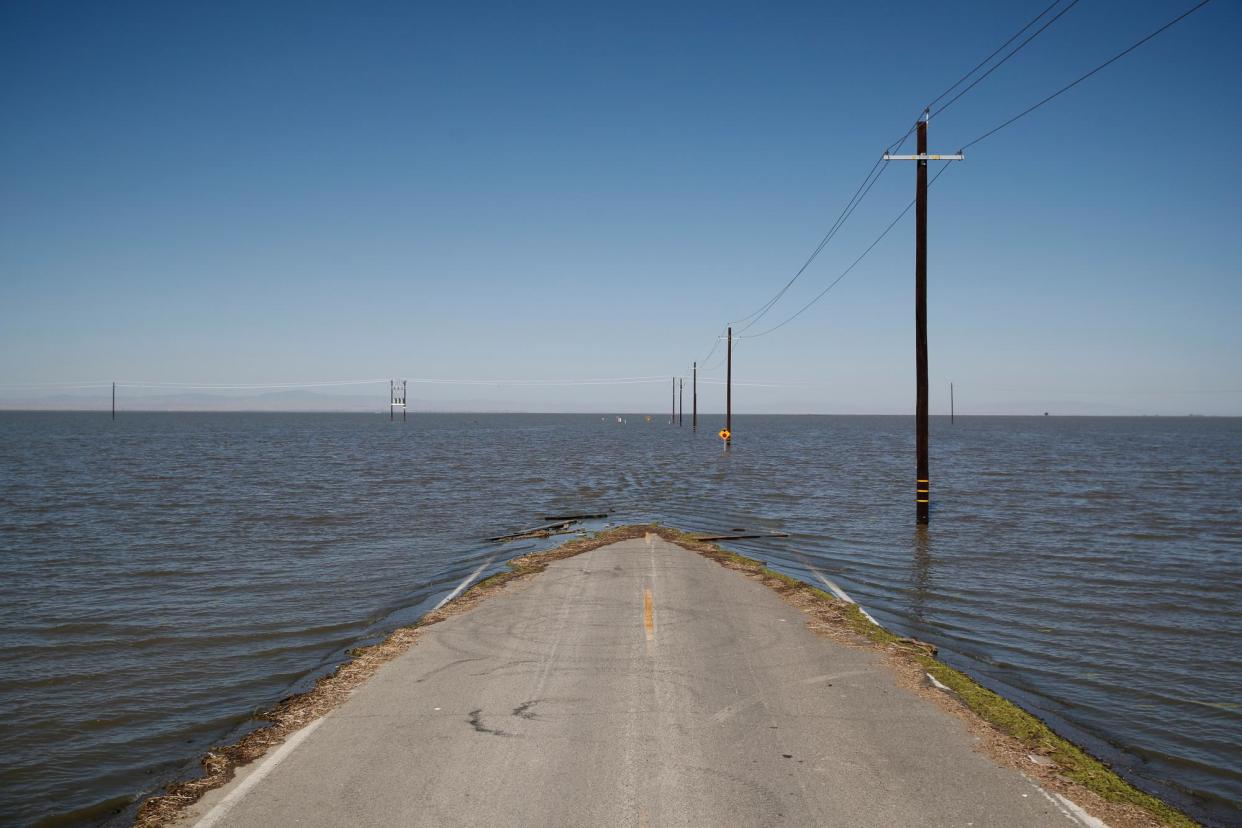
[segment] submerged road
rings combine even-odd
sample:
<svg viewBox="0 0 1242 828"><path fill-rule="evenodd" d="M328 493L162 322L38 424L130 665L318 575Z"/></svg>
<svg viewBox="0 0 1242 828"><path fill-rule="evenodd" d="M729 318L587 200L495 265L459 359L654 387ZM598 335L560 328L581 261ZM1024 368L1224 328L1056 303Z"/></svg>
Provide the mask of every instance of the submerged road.
<svg viewBox="0 0 1242 828"><path fill-rule="evenodd" d="M183 823L203 828L283 825L690 826L759 825L921 826L1064 826L1078 824L1021 774L1000 767L972 749L973 738L963 723L898 685L876 655L810 633L801 613L766 587L651 535L552 563L548 570L426 630L414 648L385 666L337 709L200 801Z"/></svg>

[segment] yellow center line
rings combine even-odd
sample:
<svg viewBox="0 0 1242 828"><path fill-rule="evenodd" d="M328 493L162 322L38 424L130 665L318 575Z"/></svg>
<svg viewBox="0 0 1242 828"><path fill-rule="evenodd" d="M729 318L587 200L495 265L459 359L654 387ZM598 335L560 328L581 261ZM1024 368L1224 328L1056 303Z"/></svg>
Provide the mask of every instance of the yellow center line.
<svg viewBox="0 0 1242 828"><path fill-rule="evenodd" d="M650 589L645 589L644 602L644 620L647 641L654 641L654 611L652 594Z"/></svg>

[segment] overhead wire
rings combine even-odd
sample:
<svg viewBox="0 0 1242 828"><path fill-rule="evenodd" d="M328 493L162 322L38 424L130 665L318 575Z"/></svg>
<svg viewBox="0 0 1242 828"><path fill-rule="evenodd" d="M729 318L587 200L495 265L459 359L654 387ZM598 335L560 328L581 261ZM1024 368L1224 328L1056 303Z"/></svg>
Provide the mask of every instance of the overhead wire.
<svg viewBox="0 0 1242 828"><path fill-rule="evenodd" d="M869 171L836 220L803 264L777 293L753 312L734 321L734 324L745 323L737 333L742 334L762 319L780 300L816 259L865 198L887 166L882 154ZM925 112L987 64L1064 0L1055 0L985 58L925 106ZM1031 42L1076 4L1080 0L1070 0L1070 3L999 61L955 96L939 112L959 99ZM890 153L897 151L917 128L917 119L898 140L888 145L885 152Z"/></svg>
<svg viewBox="0 0 1242 828"><path fill-rule="evenodd" d="M750 320L739 329L740 334L751 327L766 315L810 266L862 202L886 169L889 163L881 156L875 163L845 209L809 257L794 275L759 311L738 321Z"/></svg>
<svg viewBox="0 0 1242 828"><path fill-rule="evenodd" d="M1202 0L1200 2L1117 54L1053 93L1014 116L985 132L978 137L962 145L961 149L964 150L979 143L1005 128L1091 77L1100 71L1146 43L1208 4L1212 0Z"/></svg>
<svg viewBox="0 0 1242 828"><path fill-rule="evenodd" d="M923 108L923 112L930 110L936 103L973 75L1039 20L1064 0L1055 0L1049 6L1045 7L1042 11L1016 32L1006 41L931 101ZM896 141L888 145L885 152L892 153L917 129L919 118L915 120L903 135Z"/></svg>
<svg viewBox="0 0 1242 828"><path fill-rule="evenodd" d="M999 68L1047 29L1077 4L1080 0L1071 0L1071 2L1051 18L1047 22L1011 51L937 110L935 114L940 115L954 103L989 76L993 72ZM926 109L931 110L931 103Z"/></svg>
<svg viewBox="0 0 1242 828"><path fill-rule="evenodd" d="M814 261L865 197L884 170L887 165L882 155L877 159L830 228L807 259L782 288L771 298L752 313L733 321L735 324L746 322L744 329L751 326L765 315L803 274Z"/></svg>
<svg viewBox="0 0 1242 828"><path fill-rule="evenodd" d="M1061 95L1159 35L1212 1L1202 0L1200 2L1133 44L1055 92L962 146L959 152L979 143ZM758 333L749 335L744 338L751 339L770 334L790 323L819 301L857 266L909 211L915 205L912 200L901 212L851 264L819 293L797 311L776 325ZM1079 0L1073 0L1052 18L990 69L951 99L938 113L957 100L1030 42L1075 5ZM1060 0L1045 9L1013 37L935 100L933 104L972 74L1058 4ZM948 168L947 164L928 183L929 188Z"/></svg>
<svg viewBox="0 0 1242 828"><path fill-rule="evenodd" d="M1013 35L1009 39L971 69L954 83L926 105L923 109L928 110L994 58L1040 19L1064 0L1055 0Z"/></svg>
<svg viewBox="0 0 1242 828"><path fill-rule="evenodd" d="M165 389L176 390L257 390L291 388L337 387L385 383L391 381L387 378L380 379L298 382L258 383L224 384L168 382L162 381L118 380L115 384L119 387Z"/></svg>
<svg viewBox="0 0 1242 828"><path fill-rule="evenodd" d="M879 243L908 212L915 205L915 200L911 200L903 209L871 243L843 272L818 294L794 313L778 324L759 333L748 335L745 339L753 339L772 333L790 323L823 298L826 294L849 274ZM928 183L929 188L949 168L949 161L944 165Z"/></svg>
<svg viewBox="0 0 1242 828"><path fill-rule="evenodd" d="M380 379L300 382L219 384L132 380L73 382L14 383L0 384L1 389L72 389L107 388L114 385L118 388L176 391L200 390L205 391L292 389L364 385L388 383L390 379ZM519 387L643 384L667 382L668 377L651 375L638 377L585 378L565 379L468 379L416 378L404 380L410 384L511 386Z"/></svg>
<svg viewBox="0 0 1242 828"><path fill-rule="evenodd" d="M725 338L723 331L722 334L717 336L713 342L713 344L707 355L700 361L705 363L708 361L718 348L721 340Z"/></svg>

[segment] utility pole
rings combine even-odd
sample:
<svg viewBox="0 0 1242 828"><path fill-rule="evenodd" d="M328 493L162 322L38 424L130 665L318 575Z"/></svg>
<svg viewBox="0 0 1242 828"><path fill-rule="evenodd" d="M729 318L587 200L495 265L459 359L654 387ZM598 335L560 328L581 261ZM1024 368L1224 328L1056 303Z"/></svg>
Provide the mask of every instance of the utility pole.
<svg viewBox="0 0 1242 828"><path fill-rule="evenodd" d="M678 426L681 427L684 423L684 378L679 378L678 384L679 392L679 403Z"/></svg>
<svg viewBox="0 0 1242 828"><path fill-rule="evenodd" d="M692 391L692 432L697 432L697 362L693 362L693 368Z"/></svg>
<svg viewBox="0 0 1242 828"><path fill-rule="evenodd" d="M927 126L930 112L926 109L917 125L917 155L883 155L884 160L916 160L916 254L915 271L916 377L916 520L919 525L929 524L930 498L930 474L929 469L927 315L926 303L927 281L927 160L962 160L964 155L929 155L927 151Z"/></svg>
<svg viewBox="0 0 1242 828"><path fill-rule="evenodd" d="M401 393L398 395L395 389L395 380L390 380L390 400L389 404L390 412L390 422L395 421L395 408L401 407L403 414L403 422L407 421L407 394L408 380L403 380Z"/></svg>
<svg viewBox="0 0 1242 828"><path fill-rule="evenodd" d="M727 360L726 401L726 424L725 429L728 436L725 439L726 448L731 447L732 428L731 427L731 396L732 356L732 330L730 325L727 330Z"/></svg>
<svg viewBox="0 0 1242 828"><path fill-rule="evenodd" d="M112 396L111 407L111 419L115 422L116 416L116 383L113 381L111 392Z"/></svg>
<svg viewBox="0 0 1242 828"><path fill-rule="evenodd" d="M675 424L676 420L676 410L677 388L677 381L676 377L672 377L672 399L671 408L670 425Z"/></svg>
<svg viewBox="0 0 1242 828"><path fill-rule="evenodd" d="M950 384L951 412L951 426L955 421L955 416L954 393L954 386L952 382Z"/></svg>

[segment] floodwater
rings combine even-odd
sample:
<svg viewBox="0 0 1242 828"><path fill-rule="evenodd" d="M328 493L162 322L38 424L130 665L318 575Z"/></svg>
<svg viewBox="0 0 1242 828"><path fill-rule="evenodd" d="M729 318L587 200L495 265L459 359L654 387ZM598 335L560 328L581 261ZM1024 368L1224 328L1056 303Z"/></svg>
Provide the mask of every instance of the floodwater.
<svg viewBox="0 0 1242 828"><path fill-rule="evenodd" d="M657 520L692 531L747 528L790 532L788 540L737 543L732 547L809 581L817 570L838 582L887 627L938 644L945 659L1022 704L1114 765L1137 785L1172 799L1208 825L1242 824L1242 419L1184 418L936 418L932 424L932 527L922 534L913 527L913 418L736 416L734 449L721 453L718 416L702 418L699 433L630 414L625 425L597 415L415 415L405 425L374 414L154 414L0 413L0 823L88 826L128 818L135 799L192 770L199 754L251 727L250 715L329 672L350 647L417 618L483 563L492 567L541 543L485 544L479 538L538 523L544 513L608 511L615 522Z"/></svg>

